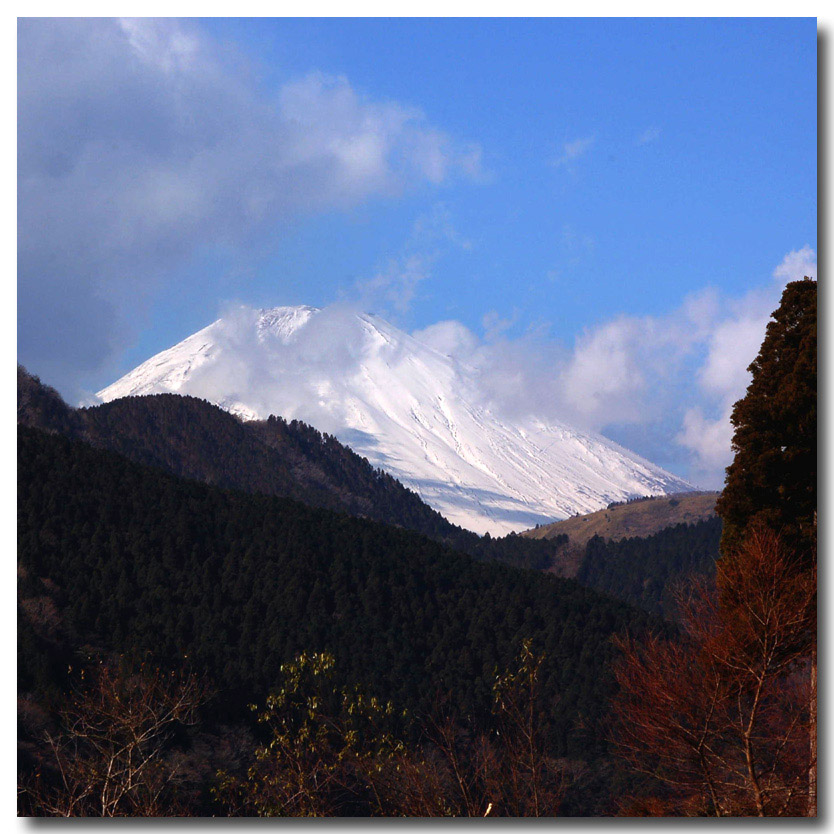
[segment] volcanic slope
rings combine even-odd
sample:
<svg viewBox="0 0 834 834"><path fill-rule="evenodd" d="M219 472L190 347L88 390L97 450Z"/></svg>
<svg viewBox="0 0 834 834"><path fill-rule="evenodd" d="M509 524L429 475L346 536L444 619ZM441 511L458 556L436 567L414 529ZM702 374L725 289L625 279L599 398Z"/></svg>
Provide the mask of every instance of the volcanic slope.
<svg viewBox="0 0 834 834"><path fill-rule="evenodd" d="M612 501L691 490L691 485L607 439L534 416L508 421L488 407L478 388L477 373L371 314L360 314L345 308L280 307L267 310L239 309L152 358L97 394L105 402L126 396L173 392L200 397L246 419L266 419L270 414L303 421L329 433L418 493L426 502L453 523L482 534L502 535L605 507Z"/></svg>

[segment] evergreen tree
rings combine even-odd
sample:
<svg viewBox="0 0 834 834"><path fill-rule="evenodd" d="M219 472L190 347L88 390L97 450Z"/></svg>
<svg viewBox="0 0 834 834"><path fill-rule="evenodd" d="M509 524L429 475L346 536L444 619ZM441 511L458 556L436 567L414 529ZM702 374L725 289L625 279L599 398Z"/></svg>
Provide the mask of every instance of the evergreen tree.
<svg viewBox="0 0 834 834"><path fill-rule="evenodd" d="M781 544L797 556L792 569L800 579L808 579L816 588L817 429L817 282L807 277L803 281L791 282L785 288L779 308L774 312L758 356L749 368L753 376L745 397L736 404L731 418L736 431L733 438L734 460L728 469L725 488L715 507L724 522L721 549L724 559L735 558L747 538L771 531L780 537ZM807 650L810 695L808 699L809 731L807 816L816 816L816 632L814 628ZM723 597L732 596L732 587L722 586ZM784 576L783 583L796 577Z"/></svg>
<svg viewBox="0 0 834 834"><path fill-rule="evenodd" d="M740 544L746 531L755 526L768 528L780 535L785 544L815 558L816 546L817 469L817 282L807 278L786 285L779 308L773 313L758 355L749 368L753 378L745 396L735 404L732 415L734 460L727 470L726 485L715 509L724 521L721 550L726 555Z"/></svg>

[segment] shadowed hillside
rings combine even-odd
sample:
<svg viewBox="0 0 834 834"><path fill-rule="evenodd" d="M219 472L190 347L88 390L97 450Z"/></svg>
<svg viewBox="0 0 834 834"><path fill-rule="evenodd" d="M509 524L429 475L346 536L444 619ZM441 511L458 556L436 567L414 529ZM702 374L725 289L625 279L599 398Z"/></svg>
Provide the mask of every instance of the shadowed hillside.
<svg viewBox="0 0 834 834"><path fill-rule="evenodd" d="M185 657L208 676L217 693L213 709L224 718L245 713L244 704L262 699L279 678L281 665L302 651L333 651L344 684L365 684L404 707L428 713L438 695L448 696L461 714L488 719L493 675L512 658L522 639L530 636L546 655L541 677L547 745L553 753L597 762L607 751L599 727L615 685L607 669L615 650L611 634L653 626L652 620L638 610L566 580L496 564L481 564L415 533L306 506L290 500L221 489L174 477L62 436L22 427L19 431L18 499L21 618L18 680L22 690L42 696L68 685L67 657L87 646L106 652L153 652L158 662L175 664Z"/></svg>
<svg viewBox="0 0 834 834"><path fill-rule="evenodd" d="M392 476L375 467L334 438L296 420L289 422L279 417L246 422L201 399L173 394L121 398L92 408L72 409L61 399L58 393L18 366L18 424L57 432L121 454L138 463L158 467L172 474L223 487L292 498L310 506L324 508L413 530L480 559L502 561L527 568L544 569L549 567L561 541L535 541L512 535L501 538L481 537L450 523Z"/></svg>

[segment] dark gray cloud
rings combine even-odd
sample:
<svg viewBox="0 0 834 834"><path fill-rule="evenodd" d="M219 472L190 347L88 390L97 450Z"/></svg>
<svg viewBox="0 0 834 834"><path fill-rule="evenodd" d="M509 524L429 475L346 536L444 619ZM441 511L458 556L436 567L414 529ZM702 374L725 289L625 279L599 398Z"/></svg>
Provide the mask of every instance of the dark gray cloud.
<svg viewBox="0 0 834 834"><path fill-rule="evenodd" d="M121 350L132 323L156 287L201 246L221 244L240 248L279 229L298 214L349 207L377 195L395 196L414 182L438 184L456 174L477 175L480 157L476 146L462 146L428 123L419 109L363 98L346 79L312 72L268 93L259 89L243 61L232 61L193 24L169 20L23 19L18 31L18 314L20 359L69 388Z"/></svg>

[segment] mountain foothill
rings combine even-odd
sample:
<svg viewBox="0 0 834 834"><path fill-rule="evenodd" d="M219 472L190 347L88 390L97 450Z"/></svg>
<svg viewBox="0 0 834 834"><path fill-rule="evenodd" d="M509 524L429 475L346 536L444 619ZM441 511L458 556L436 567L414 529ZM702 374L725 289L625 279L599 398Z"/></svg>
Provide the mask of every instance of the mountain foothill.
<svg viewBox="0 0 834 834"><path fill-rule="evenodd" d="M613 759L606 738L607 705L617 686L610 674L614 634L675 630L669 588L678 576L693 569L709 571L720 530L715 519L673 526L644 539L590 539L576 579L556 577L551 570L570 540L565 532L546 538L478 535L449 523L413 492L332 437L294 419L243 420L204 400L174 394L128 397L88 408L70 408L53 389L18 367L18 673L21 709L20 769L39 769L48 755L41 740L55 726L58 707L89 669L111 658L150 658L158 666L195 669L212 690L199 730L184 730L179 742L190 764L185 789L189 813L216 813L207 785L217 768L232 768L257 741L259 731L247 716L246 704L262 701L279 683L285 664L305 652L333 652L339 685L364 687L406 711L401 733L419 738L419 720L441 708L473 728L490 726L495 673L508 668L528 638L543 659L539 675L544 746L575 775L561 802L564 814L612 813L614 786L628 778ZM697 559L687 544L698 540Z"/></svg>

